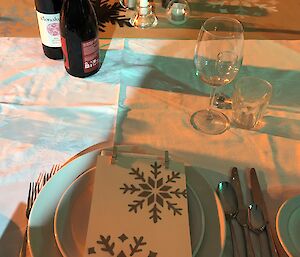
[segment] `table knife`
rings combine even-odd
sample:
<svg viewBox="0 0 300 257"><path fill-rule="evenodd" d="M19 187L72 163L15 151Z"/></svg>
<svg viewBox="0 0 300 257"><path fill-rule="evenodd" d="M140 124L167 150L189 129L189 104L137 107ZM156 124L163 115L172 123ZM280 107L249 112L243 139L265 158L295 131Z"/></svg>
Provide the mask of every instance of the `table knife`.
<svg viewBox="0 0 300 257"><path fill-rule="evenodd" d="M251 168L250 173L250 179L251 191L253 199L254 202L258 205L262 212L266 223L266 229L268 237L268 239L272 257L279 257L278 253L275 246L275 240L272 233L271 228L269 224L269 217L267 208L264 200L263 195L257 176L256 172L254 168Z"/></svg>
<svg viewBox="0 0 300 257"><path fill-rule="evenodd" d="M234 167L231 172L231 183L236 193L237 198L238 202L238 210L239 210L237 218L239 224L242 226L243 230L246 248L247 257L255 257L255 255L250 237L248 227L248 211L244 203L242 190L239 176L238 171L236 167Z"/></svg>

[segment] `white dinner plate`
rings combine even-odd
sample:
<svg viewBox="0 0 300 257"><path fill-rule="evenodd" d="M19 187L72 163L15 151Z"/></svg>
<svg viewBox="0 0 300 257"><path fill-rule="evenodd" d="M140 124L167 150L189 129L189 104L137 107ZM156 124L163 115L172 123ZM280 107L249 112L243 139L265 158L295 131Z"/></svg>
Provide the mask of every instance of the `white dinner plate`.
<svg viewBox="0 0 300 257"><path fill-rule="evenodd" d="M94 178L96 167L94 167L77 178L68 188L63 195L57 207L54 219L54 231L57 244L61 252L64 257L79 257L84 256L85 243L88 225L89 213L90 205L92 197ZM199 249L204 235L205 225L205 219L203 209L200 200L194 191L191 186L187 185L189 213L189 219L191 239L191 243L193 255L195 257Z"/></svg>
<svg viewBox="0 0 300 257"><path fill-rule="evenodd" d="M59 172L52 177L47 183L39 194L33 206L29 220L28 226L28 235L29 247L32 257L60 257L62 256L56 243L54 233L54 215L58 204L64 192L80 174L96 166L96 159L102 149L108 146L100 144L96 147L94 146L85 150L73 158L62 167ZM213 190L205 179L200 174L202 168L190 167L186 167L186 174L187 182L193 189L198 196L203 208L205 217L207 217L205 221L205 231L201 246L195 257L219 257L222 255L225 243L226 232L225 217L219 200ZM144 150L136 146L126 149L130 152L144 153Z"/></svg>
<svg viewBox="0 0 300 257"><path fill-rule="evenodd" d="M280 241L284 249L289 257L300 257L300 195L297 196L286 201L280 208L277 214L276 219L276 228L278 235Z"/></svg>

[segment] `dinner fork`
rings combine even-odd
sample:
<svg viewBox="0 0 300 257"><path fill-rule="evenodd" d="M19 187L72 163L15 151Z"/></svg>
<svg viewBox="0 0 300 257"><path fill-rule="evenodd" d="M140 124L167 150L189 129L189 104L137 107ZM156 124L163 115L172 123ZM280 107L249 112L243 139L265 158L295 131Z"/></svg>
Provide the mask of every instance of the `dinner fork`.
<svg viewBox="0 0 300 257"><path fill-rule="evenodd" d="M20 251L19 257L25 257L26 255L27 239L28 221L33 204L36 199L36 198L42 187L45 182L45 175L44 173L40 173L36 181L37 182L30 182L29 187L28 195L27 200L26 210L25 212L27 220L27 223L23 239L22 246L21 250Z"/></svg>
<svg viewBox="0 0 300 257"><path fill-rule="evenodd" d="M28 220L29 220L30 213L37 196L45 184L49 181L52 176L56 174L61 167L60 165L53 165L51 171L48 173L40 173L36 181L37 182L31 182L29 185L29 189L28 193L26 209L25 214L27 219L27 223L23 239L22 246L21 251L20 249L19 257L26 257L27 241Z"/></svg>

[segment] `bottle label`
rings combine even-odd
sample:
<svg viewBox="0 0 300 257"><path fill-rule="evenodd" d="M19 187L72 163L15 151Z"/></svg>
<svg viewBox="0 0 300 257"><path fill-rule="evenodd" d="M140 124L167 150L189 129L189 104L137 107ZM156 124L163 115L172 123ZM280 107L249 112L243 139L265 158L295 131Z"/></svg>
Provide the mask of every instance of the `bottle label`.
<svg viewBox="0 0 300 257"><path fill-rule="evenodd" d="M91 40L83 42L82 41L81 47L82 47L83 67L84 73L87 73L92 71L98 69L99 65L99 43L98 38L96 38Z"/></svg>
<svg viewBox="0 0 300 257"><path fill-rule="evenodd" d="M67 69L69 70L70 68L69 64L69 60L67 48L66 39L63 37L61 37L61 42L62 50L64 58L64 64L66 68Z"/></svg>
<svg viewBox="0 0 300 257"><path fill-rule="evenodd" d="M60 18L60 14L44 14L37 11L37 16L40 34L42 43L47 46L50 47L61 47L60 31L59 22Z"/></svg>

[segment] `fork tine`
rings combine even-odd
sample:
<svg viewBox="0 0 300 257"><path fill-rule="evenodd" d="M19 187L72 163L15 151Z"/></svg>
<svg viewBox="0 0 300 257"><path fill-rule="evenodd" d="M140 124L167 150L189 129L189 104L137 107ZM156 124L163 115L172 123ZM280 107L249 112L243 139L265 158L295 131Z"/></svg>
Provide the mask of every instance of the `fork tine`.
<svg viewBox="0 0 300 257"><path fill-rule="evenodd" d="M34 189L33 202L34 202L37 196L37 194L39 191L39 184L37 183L35 183Z"/></svg>
<svg viewBox="0 0 300 257"><path fill-rule="evenodd" d="M29 217L29 209L31 204L32 192L32 183L30 183L29 186L29 188L27 200L26 211L25 210L26 216L28 219Z"/></svg>
<svg viewBox="0 0 300 257"><path fill-rule="evenodd" d="M29 216L33 202L34 186L33 182L31 182L29 186L28 198L27 199L26 214L27 220L29 217Z"/></svg>
<svg viewBox="0 0 300 257"><path fill-rule="evenodd" d="M36 181L37 183L42 179L43 175L43 173L39 173L39 175Z"/></svg>
<svg viewBox="0 0 300 257"><path fill-rule="evenodd" d="M27 206L28 206L30 201L31 195L32 182L31 184L30 182L29 187L27 201Z"/></svg>
<svg viewBox="0 0 300 257"><path fill-rule="evenodd" d="M33 204L34 198L35 196L36 186L35 182L32 182L31 198L31 199L29 207L30 209Z"/></svg>
<svg viewBox="0 0 300 257"><path fill-rule="evenodd" d="M61 166L59 165L61 164L57 164L52 166L51 175L52 176L58 172Z"/></svg>
<svg viewBox="0 0 300 257"><path fill-rule="evenodd" d="M44 174L43 183L43 188L45 184L46 184L47 180L47 173Z"/></svg>
<svg viewBox="0 0 300 257"><path fill-rule="evenodd" d="M44 174L45 173L40 173L36 182L36 183L38 186L38 191L42 190L41 189L41 181L43 180Z"/></svg>
<svg viewBox="0 0 300 257"><path fill-rule="evenodd" d="M60 163L55 165L53 165L51 171L47 173L39 173L38 177L35 182L30 182L29 185L27 201L26 212L26 216L28 219L33 205L39 193L43 187L50 179L61 167Z"/></svg>
<svg viewBox="0 0 300 257"><path fill-rule="evenodd" d="M50 174L52 173L46 173L46 182L48 182L50 178Z"/></svg>
<svg viewBox="0 0 300 257"><path fill-rule="evenodd" d="M54 165L54 168L52 172L51 173L52 176L57 172L58 168L58 166L56 165Z"/></svg>
<svg viewBox="0 0 300 257"><path fill-rule="evenodd" d="M56 165L53 165L51 169L50 174L53 175L55 174Z"/></svg>

